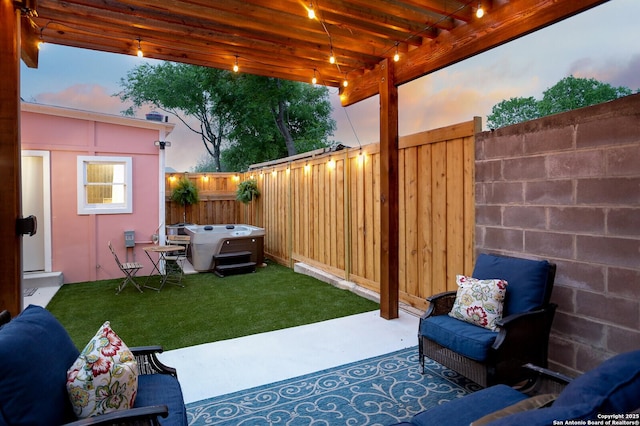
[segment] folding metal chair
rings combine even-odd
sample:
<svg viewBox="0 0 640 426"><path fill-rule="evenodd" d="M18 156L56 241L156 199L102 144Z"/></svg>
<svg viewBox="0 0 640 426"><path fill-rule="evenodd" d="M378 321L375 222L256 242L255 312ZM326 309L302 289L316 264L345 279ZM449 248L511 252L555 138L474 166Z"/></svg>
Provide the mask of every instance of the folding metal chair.
<svg viewBox="0 0 640 426"><path fill-rule="evenodd" d="M111 242L109 240L108 246L120 270L125 274L125 278L121 284L117 288L116 294L118 294L125 288L128 283L131 283L139 292L143 292L139 285L135 282L134 278L137 273L144 266L140 263L136 262L130 262L122 263L119 259L112 246Z"/></svg>
<svg viewBox="0 0 640 426"><path fill-rule="evenodd" d="M187 258L187 253L190 242L190 236L186 235L167 235L167 245L179 245L185 247L184 251L180 252L176 255L166 255L165 258L166 263L165 264L168 280L174 284L181 285L182 278L184 274L184 263Z"/></svg>

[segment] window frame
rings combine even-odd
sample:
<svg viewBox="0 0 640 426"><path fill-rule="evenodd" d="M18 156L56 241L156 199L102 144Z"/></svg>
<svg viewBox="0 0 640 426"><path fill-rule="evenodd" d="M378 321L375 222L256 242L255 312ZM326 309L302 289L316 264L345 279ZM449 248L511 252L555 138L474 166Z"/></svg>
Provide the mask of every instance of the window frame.
<svg viewBox="0 0 640 426"><path fill-rule="evenodd" d="M133 201L132 157L106 156L77 156L77 211L78 215L100 214L128 214L133 213ZM87 181L87 166L90 164L105 164L124 165L125 171L123 182L124 192L124 203L88 203L86 189L89 184Z"/></svg>

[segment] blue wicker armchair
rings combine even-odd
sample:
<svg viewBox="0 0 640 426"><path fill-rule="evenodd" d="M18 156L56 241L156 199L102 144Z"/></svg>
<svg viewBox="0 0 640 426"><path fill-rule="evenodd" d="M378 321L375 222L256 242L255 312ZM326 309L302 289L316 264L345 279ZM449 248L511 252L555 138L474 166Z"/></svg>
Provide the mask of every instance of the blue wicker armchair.
<svg viewBox="0 0 640 426"><path fill-rule="evenodd" d="M425 356L454 370L485 387L500 383L513 384L521 379L522 364L531 363L543 367L547 366L548 343L550 330L556 307L550 300L555 277L556 265L549 262L486 254L479 254L472 277L480 279L502 279L508 282L504 304L503 318L497 322L500 330L494 331L448 316L456 297L455 290L428 297L429 307L420 320L418 333L419 345L419 358L423 369Z"/></svg>

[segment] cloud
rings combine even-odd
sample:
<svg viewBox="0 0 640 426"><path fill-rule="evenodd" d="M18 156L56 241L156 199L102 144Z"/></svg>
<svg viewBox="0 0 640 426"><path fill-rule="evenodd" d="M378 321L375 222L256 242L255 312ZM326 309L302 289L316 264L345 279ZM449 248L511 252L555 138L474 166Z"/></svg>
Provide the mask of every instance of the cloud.
<svg viewBox="0 0 640 426"><path fill-rule="evenodd" d="M120 114L126 107L118 98L111 95L104 86L96 84L77 84L68 87L58 92L48 92L40 93L34 97L35 102L45 104L97 112L111 114Z"/></svg>
<svg viewBox="0 0 640 426"><path fill-rule="evenodd" d="M337 128L333 138L334 140L350 146L366 145L372 143L379 142L379 96L375 96L347 107L342 107L338 96L331 94L330 98L333 109L332 117L336 120Z"/></svg>
<svg viewBox="0 0 640 426"><path fill-rule="evenodd" d="M174 117L169 116L169 121L176 123L174 130L167 138L173 144L166 151L166 165L180 172L189 171L197 164L200 157L206 154L208 155L200 136L191 131ZM195 119L187 120L193 128L200 128Z"/></svg>
<svg viewBox="0 0 640 426"><path fill-rule="evenodd" d="M97 84L75 84L57 92L45 92L37 94L33 99L26 99L38 103L63 107L109 114L120 115L123 110L127 109L129 105L121 102L119 98L111 93L105 86ZM206 152L203 144L199 136L189 130L173 116L168 119L177 125L167 139L172 142L172 146L167 149L166 165L180 171L186 171L195 166L200 156ZM141 119L151 108L147 107L138 110L136 116ZM198 128L198 125L191 120L191 124Z"/></svg>
<svg viewBox="0 0 640 426"><path fill-rule="evenodd" d="M594 59L596 58L586 57L580 58L572 62L569 67L569 74L583 78L594 78L599 81L607 83L613 86L622 86L627 87L634 91L640 89L640 54L636 54L629 57L613 57Z"/></svg>

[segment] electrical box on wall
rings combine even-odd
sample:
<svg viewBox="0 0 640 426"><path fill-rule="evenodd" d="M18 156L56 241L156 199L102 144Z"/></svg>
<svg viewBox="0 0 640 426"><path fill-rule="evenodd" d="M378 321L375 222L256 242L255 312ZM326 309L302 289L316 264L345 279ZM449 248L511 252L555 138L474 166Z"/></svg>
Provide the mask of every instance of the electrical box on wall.
<svg viewBox="0 0 640 426"><path fill-rule="evenodd" d="M129 231L124 231L124 235L125 247L134 247L135 245L135 231L131 230Z"/></svg>

